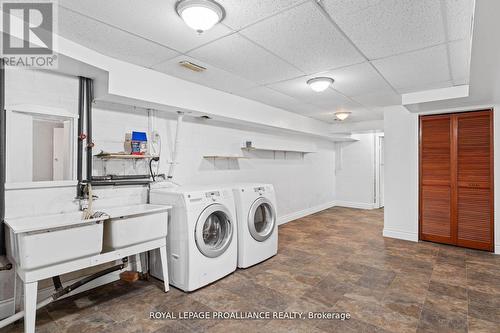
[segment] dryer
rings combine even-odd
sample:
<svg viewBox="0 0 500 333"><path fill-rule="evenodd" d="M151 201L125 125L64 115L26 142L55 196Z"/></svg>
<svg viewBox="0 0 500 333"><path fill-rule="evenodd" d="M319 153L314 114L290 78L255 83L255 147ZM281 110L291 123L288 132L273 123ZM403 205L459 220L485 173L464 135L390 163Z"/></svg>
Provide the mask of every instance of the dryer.
<svg viewBox="0 0 500 333"><path fill-rule="evenodd" d="M254 265L267 259L277 254L278 246L278 239L277 216L275 193L273 185L269 184L232 184L236 207L236 214L238 222L238 267L245 268Z"/></svg>
<svg viewBox="0 0 500 333"><path fill-rule="evenodd" d="M150 203L169 205L173 206L168 224L167 250L170 284L187 292L192 291L209 284L235 271L237 266L237 228L235 206L232 189L209 186L196 187L160 188L150 190ZM159 253L155 252L151 254L150 271L153 276L163 280L161 267L157 264L160 260Z"/></svg>

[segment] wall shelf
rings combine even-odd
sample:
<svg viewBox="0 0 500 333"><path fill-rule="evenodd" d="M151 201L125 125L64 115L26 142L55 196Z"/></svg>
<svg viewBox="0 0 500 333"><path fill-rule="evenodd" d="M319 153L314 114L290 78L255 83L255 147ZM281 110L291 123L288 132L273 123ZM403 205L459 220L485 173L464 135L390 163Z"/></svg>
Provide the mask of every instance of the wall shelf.
<svg viewBox="0 0 500 333"><path fill-rule="evenodd" d="M210 159L214 160L219 159L245 159L248 157L237 155L206 155L202 157L205 159Z"/></svg>
<svg viewBox="0 0 500 333"><path fill-rule="evenodd" d="M100 153L102 154L94 155L94 156L98 158L106 160L113 159L127 159L131 160L148 159L153 158L153 156L149 155L133 155L129 154L111 153Z"/></svg>
<svg viewBox="0 0 500 333"><path fill-rule="evenodd" d="M253 147L243 147L240 149L247 151L266 151L281 152L288 153L286 152L297 153L307 154L312 153L316 153L316 151L309 151L297 149L283 148L262 147L255 147L251 146Z"/></svg>

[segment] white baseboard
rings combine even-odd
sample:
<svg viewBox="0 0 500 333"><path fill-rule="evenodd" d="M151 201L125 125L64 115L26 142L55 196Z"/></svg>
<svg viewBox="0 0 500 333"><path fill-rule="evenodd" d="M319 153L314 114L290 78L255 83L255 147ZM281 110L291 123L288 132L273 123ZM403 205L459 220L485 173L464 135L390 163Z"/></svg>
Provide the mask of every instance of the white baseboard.
<svg viewBox="0 0 500 333"><path fill-rule="evenodd" d="M385 237L398 239L416 242L418 242L418 234L416 233L407 232L403 231L386 229L384 228L383 232L383 236Z"/></svg>
<svg viewBox="0 0 500 333"><path fill-rule="evenodd" d="M123 271L115 271L99 278L86 284L72 292L60 298L62 299L97 287L119 280L119 274ZM0 301L0 320L8 317L14 314L14 298L4 300ZM39 290L37 296L37 303L51 296L54 290L53 287L50 287ZM81 278L66 282L65 281L64 285L69 285L75 282Z"/></svg>
<svg viewBox="0 0 500 333"><path fill-rule="evenodd" d="M324 204L323 204L309 208L296 212L282 216L278 218L278 224L281 225L300 218L313 214L332 207L336 206L336 202L329 202Z"/></svg>
<svg viewBox="0 0 500 333"><path fill-rule="evenodd" d="M343 207L361 209L373 209L377 208L374 203L364 203L358 202L340 201L335 201L335 205L339 207Z"/></svg>
<svg viewBox="0 0 500 333"><path fill-rule="evenodd" d="M496 245L495 248L495 252L494 253L498 255L500 255L500 245Z"/></svg>

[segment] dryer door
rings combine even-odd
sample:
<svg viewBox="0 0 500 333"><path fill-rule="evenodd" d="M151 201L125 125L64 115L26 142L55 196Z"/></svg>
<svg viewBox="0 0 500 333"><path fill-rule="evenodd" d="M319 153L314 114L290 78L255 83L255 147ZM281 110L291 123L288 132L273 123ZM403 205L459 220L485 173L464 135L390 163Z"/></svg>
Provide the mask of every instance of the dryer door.
<svg viewBox="0 0 500 333"><path fill-rule="evenodd" d="M272 203L266 198L260 197L253 203L250 209L248 217L248 227L250 233L254 239L260 242L264 241L270 237L274 229L276 222L276 211Z"/></svg>
<svg viewBox="0 0 500 333"><path fill-rule="evenodd" d="M207 257L214 258L223 254L229 246L232 240L233 234L233 223L231 215L227 208L220 204L214 204L207 207L200 215L197 221L195 229L195 241L200 252Z"/></svg>

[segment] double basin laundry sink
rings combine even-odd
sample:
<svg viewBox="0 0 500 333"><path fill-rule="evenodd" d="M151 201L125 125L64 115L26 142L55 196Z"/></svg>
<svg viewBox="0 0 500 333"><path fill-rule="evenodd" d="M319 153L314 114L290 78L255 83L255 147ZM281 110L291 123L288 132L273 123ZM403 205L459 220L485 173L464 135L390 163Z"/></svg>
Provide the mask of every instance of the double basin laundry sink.
<svg viewBox="0 0 500 333"><path fill-rule="evenodd" d="M116 207L102 210L102 216L89 219L82 219L82 212L64 213L60 214L6 219L7 247L7 254L16 264L20 268L26 271L92 256L161 238L167 236L168 206L142 204L123 207Z"/></svg>

